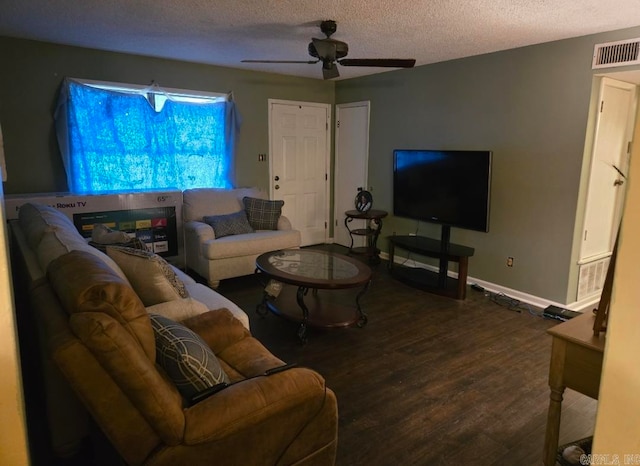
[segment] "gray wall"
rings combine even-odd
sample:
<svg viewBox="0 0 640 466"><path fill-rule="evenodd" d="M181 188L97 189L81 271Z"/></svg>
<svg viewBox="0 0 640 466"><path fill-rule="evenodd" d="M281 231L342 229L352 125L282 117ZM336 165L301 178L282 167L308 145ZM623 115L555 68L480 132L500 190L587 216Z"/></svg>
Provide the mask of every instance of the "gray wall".
<svg viewBox="0 0 640 466"><path fill-rule="evenodd" d="M0 122L3 130L8 176L5 188L6 194L49 192L63 192L67 190L66 178L55 138L52 115L61 81L65 77L71 77L147 85L154 79L161 87L179 88L217 92L232 91L243 121L237 149L236 186L257 186L267 190L269 185L267 163L257 161L258 153L268 153L268 98L278 99L330 103L334 102L334 83L313 79L298 78L176 61L108 52L0 37L0 61L2 68L0 75Z"/></svg>
<svg viewBox="0 0 640 466"><path fill-rule="evenodd" d="M336 104L367 100L371 102L369 185L373 186L375 207L392 212L392 150L397 149L488 149L494 152L491 213L489 234L452 228L451 241L473 247L477 250L469 263L470 276L564 304L575 298L574 265L571 258L593 76L591 62L594 44L611 40L639 37L640 27L629 30L555 42L338 82L336 86ZM439 238L441 227L391 216L385 221L383 234L407 234L418 230L418 234ZM515 258L512 269L505 266L508 255ZM387 242L381 241L381 249L386 250Z"/></svg>
<svg viewBox="0 0 640 466"><path fill-rule="evenodd" d="M591 57L595 43L640 36L640 28L556 42L337 82L291 77L108 52L0 37L0 122L3 128L8 171L7 194L66 191L66 181L53 131L52 112L61 80L66 76L100 80L146 84L155 79L161 86L222 92L232 90L243 118L237 157L236 185L268 188L267 164L257 162L257 153L268 153L268 98L333 103L371 100L369 183L373 186L375 207L392 211L392 150L400 148L491 149L494 153L491 220L489 233L452 229L452 241L476 248L476 254L470 261L470 276L564 304L574 299L576 266L572 261L576 221L581 219L580 185L592 85ZM416 232L438 238L441 230L437 226L390 216L385 222L383 234ZM514 268L506 268L507 255L515 258ZM381 249L387 250L386 241L380 241Z"/></svg>

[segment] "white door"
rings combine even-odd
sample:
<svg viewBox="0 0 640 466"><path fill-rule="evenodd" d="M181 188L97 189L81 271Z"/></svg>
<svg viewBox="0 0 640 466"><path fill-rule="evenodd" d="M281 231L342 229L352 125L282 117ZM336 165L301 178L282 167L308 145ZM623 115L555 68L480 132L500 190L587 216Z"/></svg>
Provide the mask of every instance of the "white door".
<svg viewBox="0 0 640 466"><path fill-rule="evenodd" d="M347 247L351 245L351 239L344 223L345 217L344 212L355 208L354 201L359 188L369 190L367 183L369 144L369 121L370 103L368 101L336 105L335 143L334 204L334 242ZM353 247L361 247L365 245L366 238L362 236L354 236ZM366 227L364 220L353 220L349 225L350 229Z"/></svg>
<svg viewBox="0 0 640 466"><path fill-rule="evenodd" d="M283 214L291 221L293 227L301 232L303 246L325 243L327 239L329 203L328 189L329 141L330 104L280 101L269 99L270 165L270 193L272 199L284 200Z"/></svg>
<svg viewBox="0 0 640 466"><path fill-rule="evenodd" d="M611 253L619 225L626 184L625 178L629 163L629 153L635 116L636 102L636 86L631 84L603 77L600 89L599 111L597 119L588 189L580 261L606 256Z"/></svg>

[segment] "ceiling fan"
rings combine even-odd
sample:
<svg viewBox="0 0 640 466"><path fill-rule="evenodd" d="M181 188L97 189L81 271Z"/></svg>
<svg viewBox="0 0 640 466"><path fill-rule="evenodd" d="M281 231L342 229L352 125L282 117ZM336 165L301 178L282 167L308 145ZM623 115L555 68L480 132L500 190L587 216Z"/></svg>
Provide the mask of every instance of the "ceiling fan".
<svg viewBox="0 0 640 466"><path fill-rule="evenodd" d="M321 21L320 28L322 32L327 37L322 39L312 38L312 42L308 43L308 52L310 56L316 58L316 60L301 61L293 60L241 60L245 63L294 63L313 64L322 62L323 79L331 79L339 76L337 65L345 66L378 67L411 68L415 65L415 59L397 59L383 58L361 59L352 59L344 58L348 53L348 45L344 42L330 38L335 33L337 28L336 22L332 20Z"/></svg>

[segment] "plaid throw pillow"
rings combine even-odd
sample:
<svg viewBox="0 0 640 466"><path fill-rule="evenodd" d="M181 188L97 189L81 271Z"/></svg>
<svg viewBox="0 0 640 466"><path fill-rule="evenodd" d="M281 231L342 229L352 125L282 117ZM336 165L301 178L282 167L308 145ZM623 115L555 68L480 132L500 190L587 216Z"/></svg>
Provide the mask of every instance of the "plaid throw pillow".
<svg viewBox="0 0 640 466"><path fill-rule="evenodd" d="M221 383L229 383L230 379L224 371L215 355L200 336L185 326L165 317L155 314L149 314L154 333L156 344L156 361L164 369L184 398L189 399L206 389Z"/></svg>
<svg viewBox="0 0 640 466"><path fill-rule="evenodd" d="M274 201L249 197L244 197L243 202L249 223L254 230L276 230L279 217L280 217L284 201L280 200L274 200Z"/></svg>
<svg viewBox="0 0 640 466"><path fill-rule="evenodd" d="M233 235L249 233L255 232L249 223L245 211L240 211L235 213L223 215L207 216L203 217L203 221L208 224L213 228L216 238Z"/></svg>

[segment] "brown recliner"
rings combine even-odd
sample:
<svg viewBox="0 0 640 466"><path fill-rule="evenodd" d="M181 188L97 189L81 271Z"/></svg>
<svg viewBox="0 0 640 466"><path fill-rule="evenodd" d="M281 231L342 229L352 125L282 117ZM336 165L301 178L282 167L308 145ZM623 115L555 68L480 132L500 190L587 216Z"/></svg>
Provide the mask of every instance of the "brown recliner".
<svg viewBox="0 0 640 466"><path fill-rule="evenodd" d="M216 355L232 383L226 388L193 405L183 398L164 372L155 362L155 339L149 317L142 303L131 287L98 259L86 252L73 251L53 261L48 270L48 277L56 298L66 312L51 317L50 325L58 328L49 346L54 360L104 433L124 460L130 465L252 465L301 464L318 465L334 464L337 444L337 405L334 393L325 386L323 378L311 369L293 368L265 376L266 371L285 364L261 345L229 311L216 309L181 322L202 337Z"/></svg>

